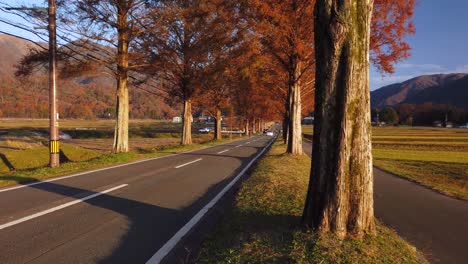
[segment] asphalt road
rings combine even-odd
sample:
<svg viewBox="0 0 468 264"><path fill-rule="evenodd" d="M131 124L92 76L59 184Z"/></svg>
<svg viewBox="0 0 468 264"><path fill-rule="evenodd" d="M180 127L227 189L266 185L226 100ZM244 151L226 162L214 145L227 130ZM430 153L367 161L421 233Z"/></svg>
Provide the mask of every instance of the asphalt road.
<svg viewBox="0 0 468 264"><path fill-rule="evenodd" d="M16 189L0 189L0 263L145 263L158 252L170 249L171 238L180 234L182 227L186 228L207 204L211 202L263 150L273 138L265 136L258 136L184 154L151 160L33 185L22 186Z"/></svg>
<svg viewBox="0 0 468 264"><path fill-rule="evenodd" d="M433 263L468 263L468 202L454 199L436 192L425 187L374 168L374 192L375 216L386 225L396 230L398 234L414 245L425 254L429 261ZM304 141L303 148L307 155L311 155L312 146L310 142Z"/></svg>

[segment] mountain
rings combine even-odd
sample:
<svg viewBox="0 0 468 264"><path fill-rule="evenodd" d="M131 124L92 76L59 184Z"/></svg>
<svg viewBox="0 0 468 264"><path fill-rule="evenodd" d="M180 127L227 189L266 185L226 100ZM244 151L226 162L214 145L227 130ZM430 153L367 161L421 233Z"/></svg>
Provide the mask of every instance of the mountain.
<svg viewBox="0 0 468 264"><path fill-rule="evenodd" d="M468 109L468 74L464 73L455 73L453 74L441 74L420 76L401 83L393 84L380 88L371 92L371 103L372 107L377 107L394 106L405 103L412 104L422 104L426 103L441 104L450 104L462 108Z"/></svg>
<svg viewBox="0 0 468 264"><path fill-rule="evenodd" d="M44 118L48 116L48 74L44 69L36 71L30 78L16 78L14 74L16 70L14 66L18 64L20 59L29 52L30 48L35 47L35 45L25 40L9 36L1 33L0 35L0 117L15 117ZM108 75L103 74L104 70L98 69L85 75L76 76L66 79L58 79L59 108L61 116L65 118L96 118L113 116L115 112L115 80ZM142 90L130 86L130 118L171 118L178 113L179 109L169 106L162 98L153 96Z"/></svg>
<svg viewBox="0 0 468 264"><path fill-rule="evenodd" d="M3 52L0 52L0 76L7 76L12 77L15 70L15 66L18 62L28 51L34 44L31 43L24 40L7 35L3 34L0 34L0 50Z"/></svg>

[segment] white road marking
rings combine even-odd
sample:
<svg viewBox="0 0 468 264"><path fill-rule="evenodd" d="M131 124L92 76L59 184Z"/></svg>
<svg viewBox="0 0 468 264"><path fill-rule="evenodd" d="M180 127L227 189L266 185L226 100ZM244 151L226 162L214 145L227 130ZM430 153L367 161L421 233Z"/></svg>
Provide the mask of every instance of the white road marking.
<svg viewBox="0 0 468 264"><path fill-rule="evenodd" d="M183 154L211 148L218 147L223 145L230 144L231 143L224 143L224 144L196 149L184 152L158 157L146 159L141 160L123 164L88 171L78 173L61 177L58 177L42 181L35 182L8 188L0 189L0 193L10 191L27 187L42 184L66 179L80 176L90 174L97 172L113 169L117 168L136 164L155 160L171 157Z"/></svg>
<svg viewBox="0 0 468 264"><path fill-rule="evenodd" d="M242 144L237 146L234 148L238 148L244 146Z"/></svg>
<svg viewBox="0 0 468 264"><path fill-rule="evenodd" d="M99 196L110 192L124 187L128 186L128 184L123 184L116 187L111 188L101 192L95 193L91 195L60 205L41 212L36 213L19 219L2 225L0 225L0 230L28 221L33 219L65 208L85 201Z"/></svg>
<svg viewBox="0 0 468 264"><path fill-rule="evenodd" d="M246 142L246 144L250 144L252 142L248 141L250 142Z"/></svg>
<svg viewBox="0 0 468 264"><path fill-rule="evenodd" d="M191 164L202 160L202 158L201 158L194 160L181 165L174 167L177 169Z"/></svg>
<svg viewBox="0 0 468 264"><path fill-rule="evenodd" d="M170 239L145 263L148 264L156 264L161 262L165 256L171 252L172 250L178 243L204 216L224 195L244 174L254 163L268 148L274 141L274 137L263 149L260 153L255 156L239 174L226 186L207 204L192 218Z"/></svg>
<svg viewBox="0 0 468 264"><path fill-rule="evenodd" d="M230 150L228 149L221 151L216 154L221 154L226 152Z"/></svg>

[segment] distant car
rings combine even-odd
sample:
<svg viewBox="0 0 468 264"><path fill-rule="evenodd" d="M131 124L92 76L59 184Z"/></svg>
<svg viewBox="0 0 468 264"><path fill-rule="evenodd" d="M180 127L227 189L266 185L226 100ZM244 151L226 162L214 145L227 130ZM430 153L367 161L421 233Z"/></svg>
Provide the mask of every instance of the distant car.
<svg viewBox="0 0 468 264"><path fill-rule="evenodd" d="M207 127L203 128L202 128L197 131L200 133L208 133L212 130L209 128L205 128Z"/></svg>
<svg viewBox="0 0 468 264"><path fill-rule="evenodd" d="M267 131L266 134L268 136L274 136L274 133L271 131Z"/></svg>
<svg viewBox="0 0 468 264"><path fill-rule="evenodd" d="M68 134L61 132L59 134L59 139L64 140L68 140L72 139L72 136Z"/></svg>

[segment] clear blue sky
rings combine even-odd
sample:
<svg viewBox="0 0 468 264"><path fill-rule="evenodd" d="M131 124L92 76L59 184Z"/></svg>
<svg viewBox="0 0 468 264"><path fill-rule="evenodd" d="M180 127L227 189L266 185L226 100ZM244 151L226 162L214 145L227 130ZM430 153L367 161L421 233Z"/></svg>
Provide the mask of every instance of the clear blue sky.
<svg viewBox="0 0 468 264"><path fill-rule="evenodd" d="M410 44L412 49L410 58L396 65L396 71L394 75L384 77L372 67L371 70L371 90L373 90L392 83L401 82L414 77L425 74L461 72L468 72L468 0L417 0L414 21L416 28L416 34L408 38ZM0 3L36 5L45 5L43 0L0 0ZM27 33L0 23L0 30L2 30L31 38L35 38ZM0 17L5 18L5 14L0 14Z"/></svg>
<svg viewBox="0 0 468 264"><path fill-rule="evenodd" d="M411 57L397 65L395 74L383 78L375 69L371 68L371 90L379 88L385 85L397 82L401 82L414 77L425 74L461 72L468 73L468 0L417 0L417 6L415 10L414 22L416 27L416 34L408 38L409 44L412 46Z"/></svg>

